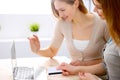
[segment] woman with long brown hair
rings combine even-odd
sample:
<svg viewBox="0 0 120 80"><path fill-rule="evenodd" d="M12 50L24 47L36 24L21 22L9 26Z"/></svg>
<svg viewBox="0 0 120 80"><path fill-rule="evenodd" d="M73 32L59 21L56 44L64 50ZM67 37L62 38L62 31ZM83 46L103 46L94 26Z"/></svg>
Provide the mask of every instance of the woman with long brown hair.
<svg viewBox="0 0 120 80"><path fill-rule="evenodd" d="M65 39L67 47L72 59L72 62L69 64L76 65L91 65L99 63L102 61L102 50L109 37L108 31L107 31L105 22L101 20L98 16L92 13L88 12L88 11L84 5L82 0L51 0L51 4L53 13L54 15L58 20L55 30L54 36L51 43L48 48L42 49L40 47L40 42L38 37L34 35L33 37L29 38L30 43L31 47L31 50L35 53L41 56L48 57L54 57L57 53L64 39Z"/></svg>
<svg viewBox="0 0 120 80"><path fill-rule="evenodd" d="M111 38L108 42L107 47L106 45L106 49L104 53L104 62L106 63L107 73L108 71L109 80L120 80L120 13L119 15L120 11L119 9L120 7L120 0L93 0L93 2L95 6L95 10L98 14L100 17L101 15L105 17L102 19L106 19L106 21L108 25L108 29L111 36ZM79 80L99 80L93 76L94 75L88 73L84 73L84 74L81 73L79 74L81 79ZM100 64L99 63L97 67L94 66L94 69L98 69L98 72L101 72L102 68L103 67L99 65L102 65ZM104 14L100 14L99 11L102 11L103 13ZM101 69L98 68L102 67L101 68Z"/></svg>

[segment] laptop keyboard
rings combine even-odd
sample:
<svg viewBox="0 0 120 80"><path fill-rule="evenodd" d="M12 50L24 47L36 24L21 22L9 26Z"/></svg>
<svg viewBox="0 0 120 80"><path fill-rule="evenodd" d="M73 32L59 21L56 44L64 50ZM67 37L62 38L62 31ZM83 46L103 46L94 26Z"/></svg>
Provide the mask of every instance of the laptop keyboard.
<svg viewBox="0 0 120 80"><path fill-rule="evenodd" d="M25 67L15 67L13 72L14 80L34 80L34 69L33 68Z"/></svg>

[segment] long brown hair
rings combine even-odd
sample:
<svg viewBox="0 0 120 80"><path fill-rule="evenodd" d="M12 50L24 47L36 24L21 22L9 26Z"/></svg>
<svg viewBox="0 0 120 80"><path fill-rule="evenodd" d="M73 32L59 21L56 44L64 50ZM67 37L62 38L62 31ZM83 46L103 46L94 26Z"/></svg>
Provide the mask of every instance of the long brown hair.
<svg viewBox="0 0 120 80"><path fill-rule="evenodd" d="M119 11L120 7L120 0L97 0L102 6L103 12L105 16L108 26L109 31L111 36L115 42L116 44L120 46L120 9Z"/></svg>
<svg viewBox="0 0 120 80"><path fill-rule="evenodd" d="M88 11L84 4L82 0L79 0L79 7L78 7L80 11L84 13L85 15ZM54 4L55 0L51 0L51 5L53 13L56 18L59 18L59 14L57 10L55 8ZM58 0L61 1L66 2L68 4L73 5L75 1L76 0Z"/></svg>

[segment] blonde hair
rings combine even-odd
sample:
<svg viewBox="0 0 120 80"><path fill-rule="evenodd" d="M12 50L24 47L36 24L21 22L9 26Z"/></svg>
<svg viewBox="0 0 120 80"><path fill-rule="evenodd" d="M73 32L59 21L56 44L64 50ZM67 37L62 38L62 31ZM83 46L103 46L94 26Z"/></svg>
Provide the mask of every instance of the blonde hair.
<svg viewBox="0 0 120 80"><path fill-rule="evenodd" d="M103 12L105 16L108 26L109 31L111 36L115 42L116 44L120 46L120 9L119 11L120 7L120 0L97 0L102 6Z"/></svg>
<svg viewBox="0 0 120 80"><path fill-rule="evenodd" d="M85 15L88 11L84 4L82 0L79 0L79 7L78 7L80 11L84 13ZM51 5L53 13L56 18L59 18L59 14L57 10L55 8L54 4L55 0L51 0ZM75 1L76 0L58 0L61 1L66 2L68 4L73 5Z"/></svg>

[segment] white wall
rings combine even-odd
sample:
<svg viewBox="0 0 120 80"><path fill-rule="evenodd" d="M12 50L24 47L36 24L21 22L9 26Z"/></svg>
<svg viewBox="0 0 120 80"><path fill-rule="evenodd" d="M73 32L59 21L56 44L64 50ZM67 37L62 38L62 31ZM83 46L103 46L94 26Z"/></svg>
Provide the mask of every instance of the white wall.
<svg viewBox="0 0 120 80"><path fill-rule="evenodd" d="M42 48L46 47L50 44L52 36L53 36L55 24L56 23L56 19L52 16L54 15L24 15L16 14L18 15L8 14L10 15L6 14L1 14L0 17L1 30L0 33L0 54L1 54L0 58L10 58L10 54L11 54L10 52L12 40L15 40L16 50L17 57L35 57L39 55L37 55L32 53L30 47L29 43L27 39L27 37L31 36L31 34L34 34L29 31L29 25L32 23L36 22L40 24L40 30L37 34L39 37L41 41L41 46ZM63 43L57 55L62 56L68 56L69 58L69 55L65 45L64 42Z"/></svg>
<svg viewBox="0 0 120 80"><path fill-rule="evenodd" d="M93 12L94 6L92 0L83 0L84 3L87 8L90 12Z"/></svg>
<svg viewBox="0 0 120 80"><path fill-rule="evenodd" d="M52 12L51 13L51 8L50 1L52 0L0 0L0 13L3 14L51 14Z"/></svg>
<svg viewBox="0 0 120 80"><path fill-rule="evenodd" d="M11 51L13 40L15 41L15 46L16 56L17 58L28 57L38 57L40 56L36 54L31 51L29 41L26 39L4 39L0 40L0 59L5 58L11 58ZM55 56L66 56L70 58L70 56L65 45L65 43L64 41L60 49L59 50L57 55ZM44 38L40 39L41 43L41 48L45 48L45 47L49 46L49 45L51 41L51 39L46 38L42 39Z"/></svg>
<svg viewBox="0 0 120 80"><path fill-rule="evenodd" d="M15 0L4 0L2 3L1 0L0 1L0 10L2 14L0 14L0 58L10 58L10 52L11 46L10 46L12 41L10 40L15 40L16 46L16 51L17 57L30 57L39 56L34 54L33 54L30 49L29 43L27 39L27 37L31 36L32 33L29 30L29 25L32 23L36 23L36 22L40 24L40 30L37 34L39 37L40 38L42 47L45 47L49 45L54 32L54 29L56 21L55 17L51 14L50 10L48 10L48 13L45 7L44 6L48 7L47 8L47 9L51 9L50 7L50 3L43 1L43 3L40 3L40 5L42 5L43 6L39 8L38 4L39 4L39 0L29 0L31 1L25 0L19 0L18 2ZM64 42L61 47L61 48L58 53L58 55L64 55L69 57L69 54L67 50ZM89 2L92 3L92 0L83 0L86 6L89 10L91 13L93 9L93 5L89 4ZM37 4L37 6L31 7L32 4ZM7 1L7 6L3 4L6 4ZM11 2L14 1L14 4ZM44 8L45 10L41 9ZM27 8L26 6L27 3ZM44 5L45 3L46 5ZM21 4L23 5L20 5ZM44 11L41 11L42 10Z"/></svg>
<svg viewBox="0 0 120 80"><path fill-rule="evenodd" d="M30 0L28 3L28 0L18 0L18 3L16 0L11 0L11 1L6 0L7 1L12 4L13 4L14 5L11 5L4 7L6 6L2 4L5 4L5 1L0 1L1 3L0 2L1 6L0 9L1 13L2 13L4 14L0 14L0 38L24 38L28 37L31 33L28 28L29 28L29 25L36 22L40 24L40 31L38 33L39 36L42 37L51 37L53 34L56 20L55 19L55 18L51 12L50 0L47 2L44 1L40 2L38 1L40 0ZM91 12L93 11L93 7L92 0L83 0L86 6L89 10ZM29 6L33 4L35 4L38 6L30 7L32 6ZM47 9L43 10L42 7L47 7ZM21 8L20 5L21 3L22 5L22 1L24 3ZM26 5L27 3L27 7L23 8L23 6L26 6L25 3ZM12 1L14 1L15 4L12 3ZM44 5L42 4L46 4L46 6ZM40 3L39 5L37 4ZM35 11L33 10L36 9ZM47 11L48 9L48 13ZM32 13L33 12L35 13Z"/></svg>
<svg viewBox="0 0 120 80"><path fill-rule="evenodd" d="M15 40L16 47L16 51L17 57L36 57L39 55L37 55L31 51L29 42L30 41L26 40L22 39L24 40ZM59 50L57 55L55 56L63 56L70 57L70 56L65 45L65 43L64 41L60 49ZM51 39L40 39L41 41L41 48L46 48L48 45L49 47L49 45L51 41Z"/></svg>
<svg viewBox="0 0 120 80"><path fill-rule="evenodd" d="M40 31L38 33L39 36L42 37L51 37L54 31L55 23L55 17L54 19L53 15L29 15L13 14L0 14L0 24L1 28L0 33L0 38L24 38L28 37L31 33L29 29L30 24L35 23L39 23L40 25Z"/></svg>
<svg viewBox="0 0 120 80"><path fill-rule="evenodd" d="M11 40L0 40L0 59L3 58L10 58L11 56L10 51L11 51L10 47L11 49L11 44L12 44Z"/></svg>
<svg viewBox="0 0 120 80"><path fill-rule="evenodd" d="M51 2L50 4L51 0L0 0L0 13L3 14L52 14L51 9ZM92 1L93 0L83 0L86 6L89 10L90 11L92 11L93 6Z"/></svg>

